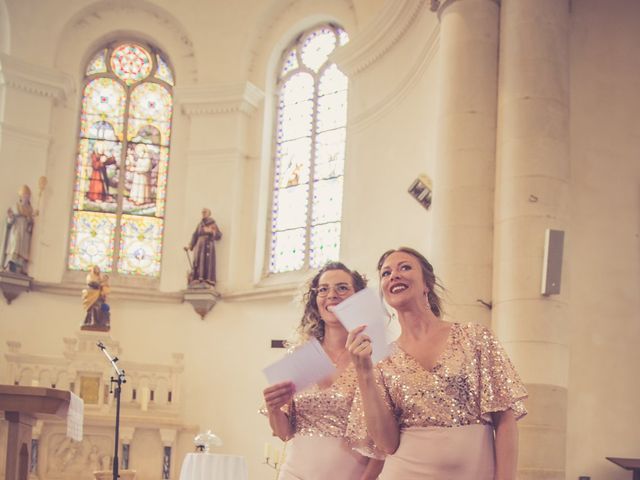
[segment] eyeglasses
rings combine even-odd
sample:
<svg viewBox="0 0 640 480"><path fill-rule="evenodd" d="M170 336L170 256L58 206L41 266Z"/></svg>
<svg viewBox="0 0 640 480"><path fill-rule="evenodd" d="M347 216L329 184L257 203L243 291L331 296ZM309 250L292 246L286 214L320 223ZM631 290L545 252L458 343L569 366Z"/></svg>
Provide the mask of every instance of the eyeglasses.
<svg viewBox="0 0 640 480"><path fill-rule="evenodd" d="M342 283L331 286L332 285L321 285L317 288L313 289L318 297L327 297L331 289L335 291L338 296L343 297L347 295L353 291L353 288L349 284L345 283Z"/></svg>

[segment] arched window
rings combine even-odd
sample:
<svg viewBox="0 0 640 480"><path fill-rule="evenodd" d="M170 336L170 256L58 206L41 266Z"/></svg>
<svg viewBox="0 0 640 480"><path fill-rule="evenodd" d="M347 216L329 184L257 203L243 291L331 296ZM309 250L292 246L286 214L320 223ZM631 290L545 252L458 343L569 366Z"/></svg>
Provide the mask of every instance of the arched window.
<svg viewBox="0 0 640 480"><path fill-rule="evenodd" d="M345 147L348 79L329 59L330 54L349 40L346 32L334 24L323 24L302 32L283 53L277 80L277 126L275 134L274 176L271 217L271 234L269 272L274 273L317 267L327 261L339 258Z"/></svg>
<svg viewBox="0 0 640 480"><path fill-rule="evenodd" d="M137 42L117 42L99 50L91 59L86 67L80 116L80 127L68 264L69 270L87 270L93 265L98 265L103 272L158 277L160 270L173 100L174 75L165 56L154 48Z"/></svg>

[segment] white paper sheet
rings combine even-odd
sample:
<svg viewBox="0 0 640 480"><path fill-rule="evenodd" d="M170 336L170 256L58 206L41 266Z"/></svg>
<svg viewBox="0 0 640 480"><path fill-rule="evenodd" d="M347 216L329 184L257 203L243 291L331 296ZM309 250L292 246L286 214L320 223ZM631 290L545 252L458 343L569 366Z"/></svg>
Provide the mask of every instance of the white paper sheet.
<svg viewBox="0 0 640 480"><path fill-rule="evenodd" d="M270 385L285 381L293 381L297 392L301 391L313 385L335 373L336 369L318 341L314 338L296 349L291 353L263 369L263 371Z"/></svg>
<svg viewBox="0 0 640 480"><path fill-rule="evenodd" d="M332 311L338 318L348 331L350 331L363 324L368 325L364 331L370 338L372 345L372 360L374 364L385 358L389 353L389 345L386 333L386 324L388 316L377 293L372 288L365 288L344 300L333 308Z"/></svg>

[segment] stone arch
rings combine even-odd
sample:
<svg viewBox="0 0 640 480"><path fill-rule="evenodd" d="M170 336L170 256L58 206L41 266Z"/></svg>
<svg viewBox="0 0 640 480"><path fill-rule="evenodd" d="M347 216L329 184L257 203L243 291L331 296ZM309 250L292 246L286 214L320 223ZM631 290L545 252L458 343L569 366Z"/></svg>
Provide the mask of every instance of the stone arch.
<svg viewBox="0 0 640 480"><path fill-rule="evenodd" d="M198 72L193 43L186 29L172 14L146 0L141 0L134 3L123 0L101 0L75 13L66 23L62 30L55 54L55 67L73 74L80 79L91 54L102 45L119 38L137 39L155 45L166 54L176 76L176 82L182 84L191 84L197 82ZM117 30L112 29L114 25L118 26Z"/></svg>
<svg viewBox="0 0 640 480"><path fill-rule="evenodd" d="M263 85L268 75L274 68L280 53L297 33L318 23L325 21L332 21L338 23L349 33L356 29L356 21L353 0L328 0L319 4L298 0L274 0L259 19L251 37L248 42L248 59L247 72L251 81L257 85Z"/></svg>

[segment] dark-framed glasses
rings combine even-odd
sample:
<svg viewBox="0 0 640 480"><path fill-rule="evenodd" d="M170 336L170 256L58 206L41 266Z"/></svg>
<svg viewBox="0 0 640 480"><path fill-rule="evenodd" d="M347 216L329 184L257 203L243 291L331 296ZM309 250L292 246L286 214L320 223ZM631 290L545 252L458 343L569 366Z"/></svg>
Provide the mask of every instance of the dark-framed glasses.
<svg viewBox="0 0 640 480"><path fill-rule="evenodd" d="M314 289L318 297L327 297L331 289L335 291L337 295L343 297L353 292L353 287L347 283L341 283L334 285L321 285Z"/></svg>

